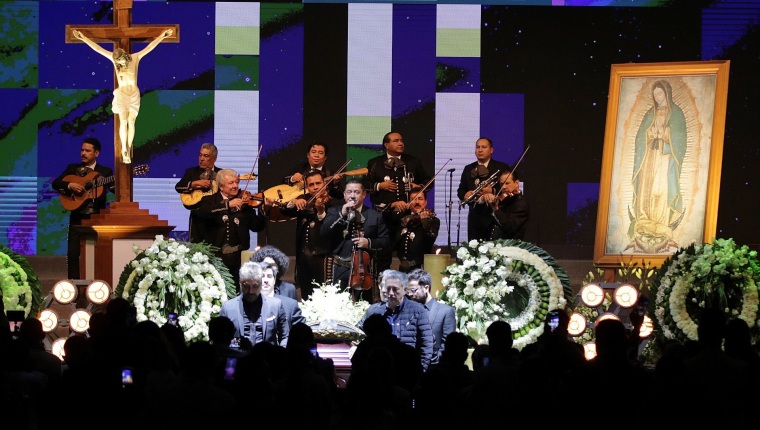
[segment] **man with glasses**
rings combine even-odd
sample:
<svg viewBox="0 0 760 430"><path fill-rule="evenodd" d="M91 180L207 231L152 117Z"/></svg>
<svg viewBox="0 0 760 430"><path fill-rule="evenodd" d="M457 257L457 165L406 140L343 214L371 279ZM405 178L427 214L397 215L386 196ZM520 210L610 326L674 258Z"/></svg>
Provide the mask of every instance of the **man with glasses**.
<svg viewBox="0 0 760 430"><path fill-rule="evenodd" d="M218 186L215 180L217 171L222 170L215 165L218 153L217 147L211 143L202 143L198 159L198 165L186 169L183 177L179 180L175 186L176 192L180 194L184 205L186 209L190 210L188 230L189 232L189 241L195 243L199 243L204 240L206 231L203 220L197 217L194 210L198 208L201 198L206 195L210 195L214 193L218 190Z"/></svg>
<svg viewBox="0 0 760 430"><path fill-rule="evenodd" d="M370 306L359 324L359 328L363 328L364 321L370 316L374 314L384 315L391 325L393 334L406 344L413 346L419 355L422 368L425 372L431 363L433 352L433 337L429 317L429 311L421 304L412 300L405 300L408 284L408 279L405 273L389 269L383 272L382 282L386 301L375 303Z"/></svg>
<svg viewBox="0 0 760 430"><path fill-rule="evenodd" d="M432 296L431 291L432 278L429 273L421 269L415 269L409 273L406 294L409 299L422 304L429 310L429 320L431 325L434 343L431 364L438 363L442 352L445 347L444 343L449 334L456 330L456 316L454 308L444 303L438 301Z"/></svg>

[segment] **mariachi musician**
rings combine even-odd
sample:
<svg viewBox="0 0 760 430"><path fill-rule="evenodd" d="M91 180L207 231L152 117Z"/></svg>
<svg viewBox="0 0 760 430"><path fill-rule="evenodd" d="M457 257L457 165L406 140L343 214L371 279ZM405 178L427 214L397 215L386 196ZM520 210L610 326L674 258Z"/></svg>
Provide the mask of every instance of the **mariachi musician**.
<svg viewBox="0 0 760 430"><path fill-rule="evenodd" d="M311 296L314 287L325 282L325 259L329 252L328 243L320 236L320 230L325 217L327 207L342 204L343 200L334 199L328 194L323 173L319 170L313 170L305 175L305 181L307 193L288 202L280 211L284 216L296 218L296 263L295 278L296 284L301 291L301 299L306 300Z"/></svg>
<svg viewBox="0 0 760 430"><path fill-rule="evenodd" d="M218 153L217 147L211 143L202 143L198 157L198 165L186 169L184 174L180 180L175 184L175 191L181 195L184 207L190 211L188 228L189 234L189 241L193 243L199 243L203 241L205 237L205 227L203 221L196 216L193 209L197 209L201 199L205 195L209 195L217 191L218 188L215 182L216 173L221 169L215 165Z"/></svg>
<svg viewBox="0 0 760 430"><path fill-rule="evenodd" d="M468 240L487 240L490 232L490 226L492 218L492 211L485 204L475 204L482 195L494 193L494 187L488 182L491 178L496 179L501 173L512 168L508 164L491 158L494 151L492 139L486 137L482 137L476 140L475 153L477 160L465 166L463 170L458 188L457 195L463 206L468 205L467 226Z"/></svg>
<svg viewBox="0 0 760 430"><path fill-rule="evenodd" d="M498 194L487 194L480 197L477 203L485 205L492 211L492 220L489 226L489 240L504 239L516 239L523 240L529 218L529 203L527 197L523 195L520 189L520 179L516 172L508 170L501 174L499 182L500 186Z"/></svg>
<svg viewBox="0 0 760 430"><path fill-rule="evenodd" d="M329 147L324 143L316 141L309 145L306 156L307 161L294 166L289 172L294 172L282 179L283 184L292 186L303 182L309 172L316 170L322 172L324 179L332 176L331 170L325 165L329 151ZM342 174L336 174L331 182L328 188L330 195L335 198L339 199L343 199ZM305 188L303 192L308 192Z"/></svg>
<svg viewBox="0 0 760 430"><path fill-rule="evenodd" d="M107 191L114 192L114 184L112 183L95 198L88 198L91 194L85 188L85 179L91 177L113 177L113 169L97 162L101 149L101 143L95 137L86 137L80 147L80 163L69 164L59 176L53 180L52 187L60 194L62 199L76 197L81 198L80 206L70 211L69 218L67 254L67 270L69 279L81 279L80 272L81 240L84 236L78 229L83 220L87 220L94 214L98 213L107 206ZM71 180L74 178L81 178L81 180Z"/></svg>
<svg viewBox="0 0 760 430"><path fill-rule="evenodd" d="M393 217L392 211L402 211L407 208L412 187L416 185L428 183L431 178L424 168L420 159L416 157L405 153L405 146L402 135L396 132L389 132L383 137L384 154L370 159L367 163L368 173L364 179L364 185L369 194L373 208L381 212L392 239L396 239L401 229L399 221ZM379 273L390 268L395 241L387 247L379 251L377 257L377 269Z"/></svg>
<svg viewBox="0 0 760 430"><path fill-rule="evenodd" d="M332 261L330 278L333 283L339 283L343 290L348 288L353 275L357 273L358 269L363 268L374 279L378 276L374 268L374 264L371 260L374 250L388 246L390 241L385 223L381 214L375 210L362 205L367 194L360 179L352 179L346 182L344 193L344 204L340 206L333 206L328 208L320 231L321 235L327 239ZM352 288L354 301L361 299L371 303L380 297L375 282L369 289L363 284L358 288ZM365 260L369 257L370 261Z"/></svg>
<svg viewBox="0 0 760 430"><path fill-rule="evenodd" d="M197 214L205 223L207 229L205 241L218 248L216 252L229 270L234 280L237 292L239 290L239 274L242 251L250 249L250 232L261 232L266 226L266 217L265 213L271 202L265 200L263 196L256 196L239 189L240 180L235 169L222 169L217 174L216 179L219 189L216 193L203 197L197 210Z"/></svg>
<svg viewBox="0 0 760 430"><path fill-rule="evenodd" d="M396 251L399 261L399 271L408 273L415 269L422 267L425 254L432 253L432 249L438 236L440 225L440 220L432 210L427 208L426 194L421 187L414 187L411 191L411 199L406 210L402 211L393 211L393 217L398 220L401 228L396 239Z"/></svg>

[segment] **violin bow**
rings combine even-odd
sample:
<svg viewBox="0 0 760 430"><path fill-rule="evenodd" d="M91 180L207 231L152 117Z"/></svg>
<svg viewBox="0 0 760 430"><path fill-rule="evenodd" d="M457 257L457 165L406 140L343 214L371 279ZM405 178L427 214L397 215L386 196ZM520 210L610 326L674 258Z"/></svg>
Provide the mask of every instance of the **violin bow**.
<svg viewBox="0 0 760 430"><path fill-rule="evenodd" d="M501 190L501 187L505 184L507 180L512 177L512 174L517 168L530 148L530 144L525 149L518 161L515 165L510 171L504 181L499 183L499 190Z"/></svg>
<svg viewBox="0 0 760 430"><path fill-rule="evenodd" d="M329 186L334 179L336 175L338 175L345 170L352 160L352 158L349 158L338 170L338 171L331 176L329 180L327 180L323 186L307 201L307 205L311 204L316 198L319 195Z"/></svg>
<svg viewBox="0 0 760 430"><path fill-rule="evenodd" d="M260 156L263 146L260 145L258 151L256 158L254 161L250 174L249 179L248 179L244 188L243 191L246 191L248 186L250 182L254 176L255 167Z"/></svg>
<svg viewBox="0 0 760 430"><path fill-rule="evenodd" d="M440 168L430 180L422 187L420 191L411 196L409 202L406 203L406 209L409 209L411 207L411 203L416 197L425 192L428 187L432 184L435 179L448 164L450 162L454 159L449 158Z"/></svg>

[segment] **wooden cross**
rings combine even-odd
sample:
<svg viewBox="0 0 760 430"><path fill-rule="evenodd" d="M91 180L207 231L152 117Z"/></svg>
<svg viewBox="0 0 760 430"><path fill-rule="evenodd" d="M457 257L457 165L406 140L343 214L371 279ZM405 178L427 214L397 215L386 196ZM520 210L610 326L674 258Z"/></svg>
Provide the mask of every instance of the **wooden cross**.
<svg viewBox="0 0 760 430"><path fill-rule="evenodd" d="M78 30L96 43L113 43L114 49L120 48L132 54L132 42L149 42L161 35L164 30L172 28L174 32L172 36L161 42L179 43L179 24L164 25L144 24L138 24L132 25L132 12L133 0L113 0L113 25L66 25L65 32L65 43L84 43L73 36L73 31ZM131 166L123 163L121 153L121 144L119 134L120 119L118 115L114 115L115 188L116 202L132 202L132 175ZM114 70L114 90L119 86Z"/></svg>

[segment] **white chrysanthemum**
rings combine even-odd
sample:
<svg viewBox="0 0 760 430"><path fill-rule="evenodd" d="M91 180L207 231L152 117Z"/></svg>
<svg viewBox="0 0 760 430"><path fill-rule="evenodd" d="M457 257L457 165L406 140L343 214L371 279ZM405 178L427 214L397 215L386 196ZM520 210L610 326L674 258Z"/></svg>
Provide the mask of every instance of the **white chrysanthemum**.
<svg viewBox="0 0 760 430"><path fill-rule="evenodd" d="M123 288L122 297L127 299L131 297L138 314L138 320L150 319L160 324L167 322L164 314L168 305L166 293L178 299L174 306L179 306L179 323L185 333L186 340L190 341L198 339L208 340L207 322L220 311L222 302L228 299L222 276L209 261L209 256L200 251L188 256L190 249L187 245L179 243L173 239L165 240L158 235L155 241L145 251L145 256L132 261L130 265L133 269L127 279ZM133 291L135 283L137 290Z"/></svg>
<svg viewBox="0 0 760 430"><path fill-rule="evenodd" d="M525 249L513 246L505 246L500 242L487 242L471 241L457 250L458 263L446 268L440 299L456 309L459 329L476 339L482 339L487 323L501 319L510 322L517 339L522 339L520 346L534 341L543 329L543 317L548 310L567 305L562 284L553 269L540 257ZM527 290L529 298L527 306L513 316L502 303L503 298L513 294L516 288ZM527 273L528 266L535 270L532 276Z"/></svg>

